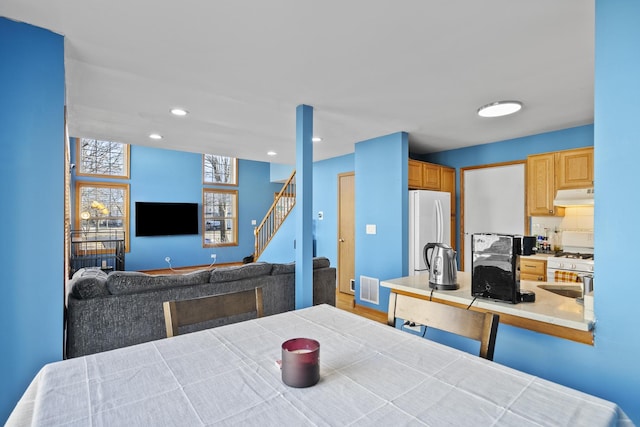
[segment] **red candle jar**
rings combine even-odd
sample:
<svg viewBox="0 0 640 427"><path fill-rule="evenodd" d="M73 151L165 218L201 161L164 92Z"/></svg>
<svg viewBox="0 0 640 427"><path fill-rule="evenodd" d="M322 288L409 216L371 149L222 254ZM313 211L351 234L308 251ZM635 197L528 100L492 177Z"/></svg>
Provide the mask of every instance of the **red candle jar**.
<svg viewBox="0 0 640 427"><path fill-rule="evenodd" d="M282 345L282 359L281 366L283 382L288 386L300 388L307 387L314 385L319 381L319 355L320 345L318 341L307 338L295 338L284 342Z"/></svg>

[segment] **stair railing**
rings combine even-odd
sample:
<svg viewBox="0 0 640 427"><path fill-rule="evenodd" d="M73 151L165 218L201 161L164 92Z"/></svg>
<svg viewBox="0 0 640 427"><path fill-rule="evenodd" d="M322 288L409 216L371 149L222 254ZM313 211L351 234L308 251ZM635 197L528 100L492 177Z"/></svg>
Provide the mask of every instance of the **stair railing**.
<svg viewBox="0 0 640 427"><path fill-rule="evenodd" d="M280 192L275 196L274 201L261 223L254 229L255 239L254 260L258 260L261 255L288 215L295 205L296 199L295 176L296 174L295 169L283 186Z"/></svg>

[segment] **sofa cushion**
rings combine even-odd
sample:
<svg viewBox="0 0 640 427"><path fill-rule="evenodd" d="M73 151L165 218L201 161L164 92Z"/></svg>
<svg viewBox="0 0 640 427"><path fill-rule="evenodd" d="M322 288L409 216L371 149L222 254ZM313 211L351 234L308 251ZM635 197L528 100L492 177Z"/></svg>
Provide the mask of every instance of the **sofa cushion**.
<svg viewBox="0 0 640 427"><path fill-rule="evenodd" d="M280 264L273 264L273 268L271 274L274 275L286 274L290 274L295 272L295 261L290 263ZM330 262L328 258L324 257L317 257L313 259L313 269L325 268L330 267Z"/></svg>
<svg viewBox="0 0 640 427"><path fill-rule="evenodd" d="M77 271L74 274L68 285L71 290L71 294L78 299L87 299L110 295L106 285L107 274L99 268L82 268Z"/></svg>
<svg viewBox="0 0 640 427"><path fill-rule="evenodd" d="M210 283L235 281L249 278L271 274L272 264L266 263L251 263L238 266L217 268L211 272Z"/></svg>
<svg viewBox="0 0 640 427"><path fill-rule="evenodd" d="M273 264L273 266L271 274L273 275L290 274L295 272L295 262L290 262L292 263L278 264Z"/></svg>
<svg viewBox="0 0 640 427"><path fill-rule="evenodd" d="M199 270L193 272L181 274L155 275L132 271L116 271L109 274L106 282L107 288L111 294L116 295L134 294L139 292L164 289L179 286L197 285L198 284L207 283L211 273L210 270Z"/></svg>
<svg viewBox="0 0 640 427"><path fill-rule="evenodd" d="M330 262L328 258L324 257L317 257L313 259L313 267L314 269L331 267L330 266Z"/></svg>

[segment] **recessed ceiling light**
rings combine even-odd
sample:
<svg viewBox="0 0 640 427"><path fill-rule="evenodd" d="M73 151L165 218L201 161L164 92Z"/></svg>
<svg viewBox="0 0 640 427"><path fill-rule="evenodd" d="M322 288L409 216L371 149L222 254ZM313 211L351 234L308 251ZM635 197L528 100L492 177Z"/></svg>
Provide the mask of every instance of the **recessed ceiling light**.
<svg viewBox="0 0 640 427"><path fill-rule="evenodd" d="M312 141L315 142L321 142L322 140L322 138L320 137L312 137Z"/></svg>
<svg viewBox="0 0 640 427"><path fill-rule="evenodd" d="M278 154L274 151L269 151L268 150L267 155L272 156L274 156Z"/></svg>
<svg viewBox="0 0 640 427"><path fill-rule="evenodd" d="M483 106L479 108L477 112L479 116L484 117L497 117L509 115L514 113L518 111L522 108L522 103L518 101L500 101L492 103Z"/></svg>
<svg viewBox="0 0 640 427"><path fill-rule="evenodd" d="M186 116L188 113L188 111L184 109L180 108L173 108L169 111L174 115L179 116Z"/></svg>
<svg viewBox="0 0 640 427"><path fill-rule="evenodd" d="M149 135L149 137L150 139L159 140L163 138L162 135L155 133L153 133Z"/></svg>

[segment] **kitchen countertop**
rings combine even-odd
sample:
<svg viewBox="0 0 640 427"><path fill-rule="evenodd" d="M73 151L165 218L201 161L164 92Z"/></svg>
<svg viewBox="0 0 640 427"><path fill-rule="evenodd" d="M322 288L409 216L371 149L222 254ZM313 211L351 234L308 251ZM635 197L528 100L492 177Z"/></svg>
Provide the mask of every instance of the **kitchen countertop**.
<svg viewBox="0 0 640 427"><path fill-rule="evenodd" d="M555 257L555 253L536 253L536 254L525 256L524 255L519 258L523 258L538 259L546 260L551 257Z"/></svg>
<svg viewBox="0 0 640 427"><path fill-rule="evenodd" d="M536 296L535 302L514 304L478 298L474 301L472 307L478 308L497 313L502 313L521 318L528 319L543 323L586 332L593 330L595 321L584 319L584 307L573 298L564 297L538 287L540 285L563 286L555 283L521 280L521 291L533 291ZM381 286L395 290L441 300L459 304L468 305L472 302L471 289L471 274L464 272L458 272L457 277L460 289L452 291L432 291L428 284L429 273L383 281Z"/></svg>

